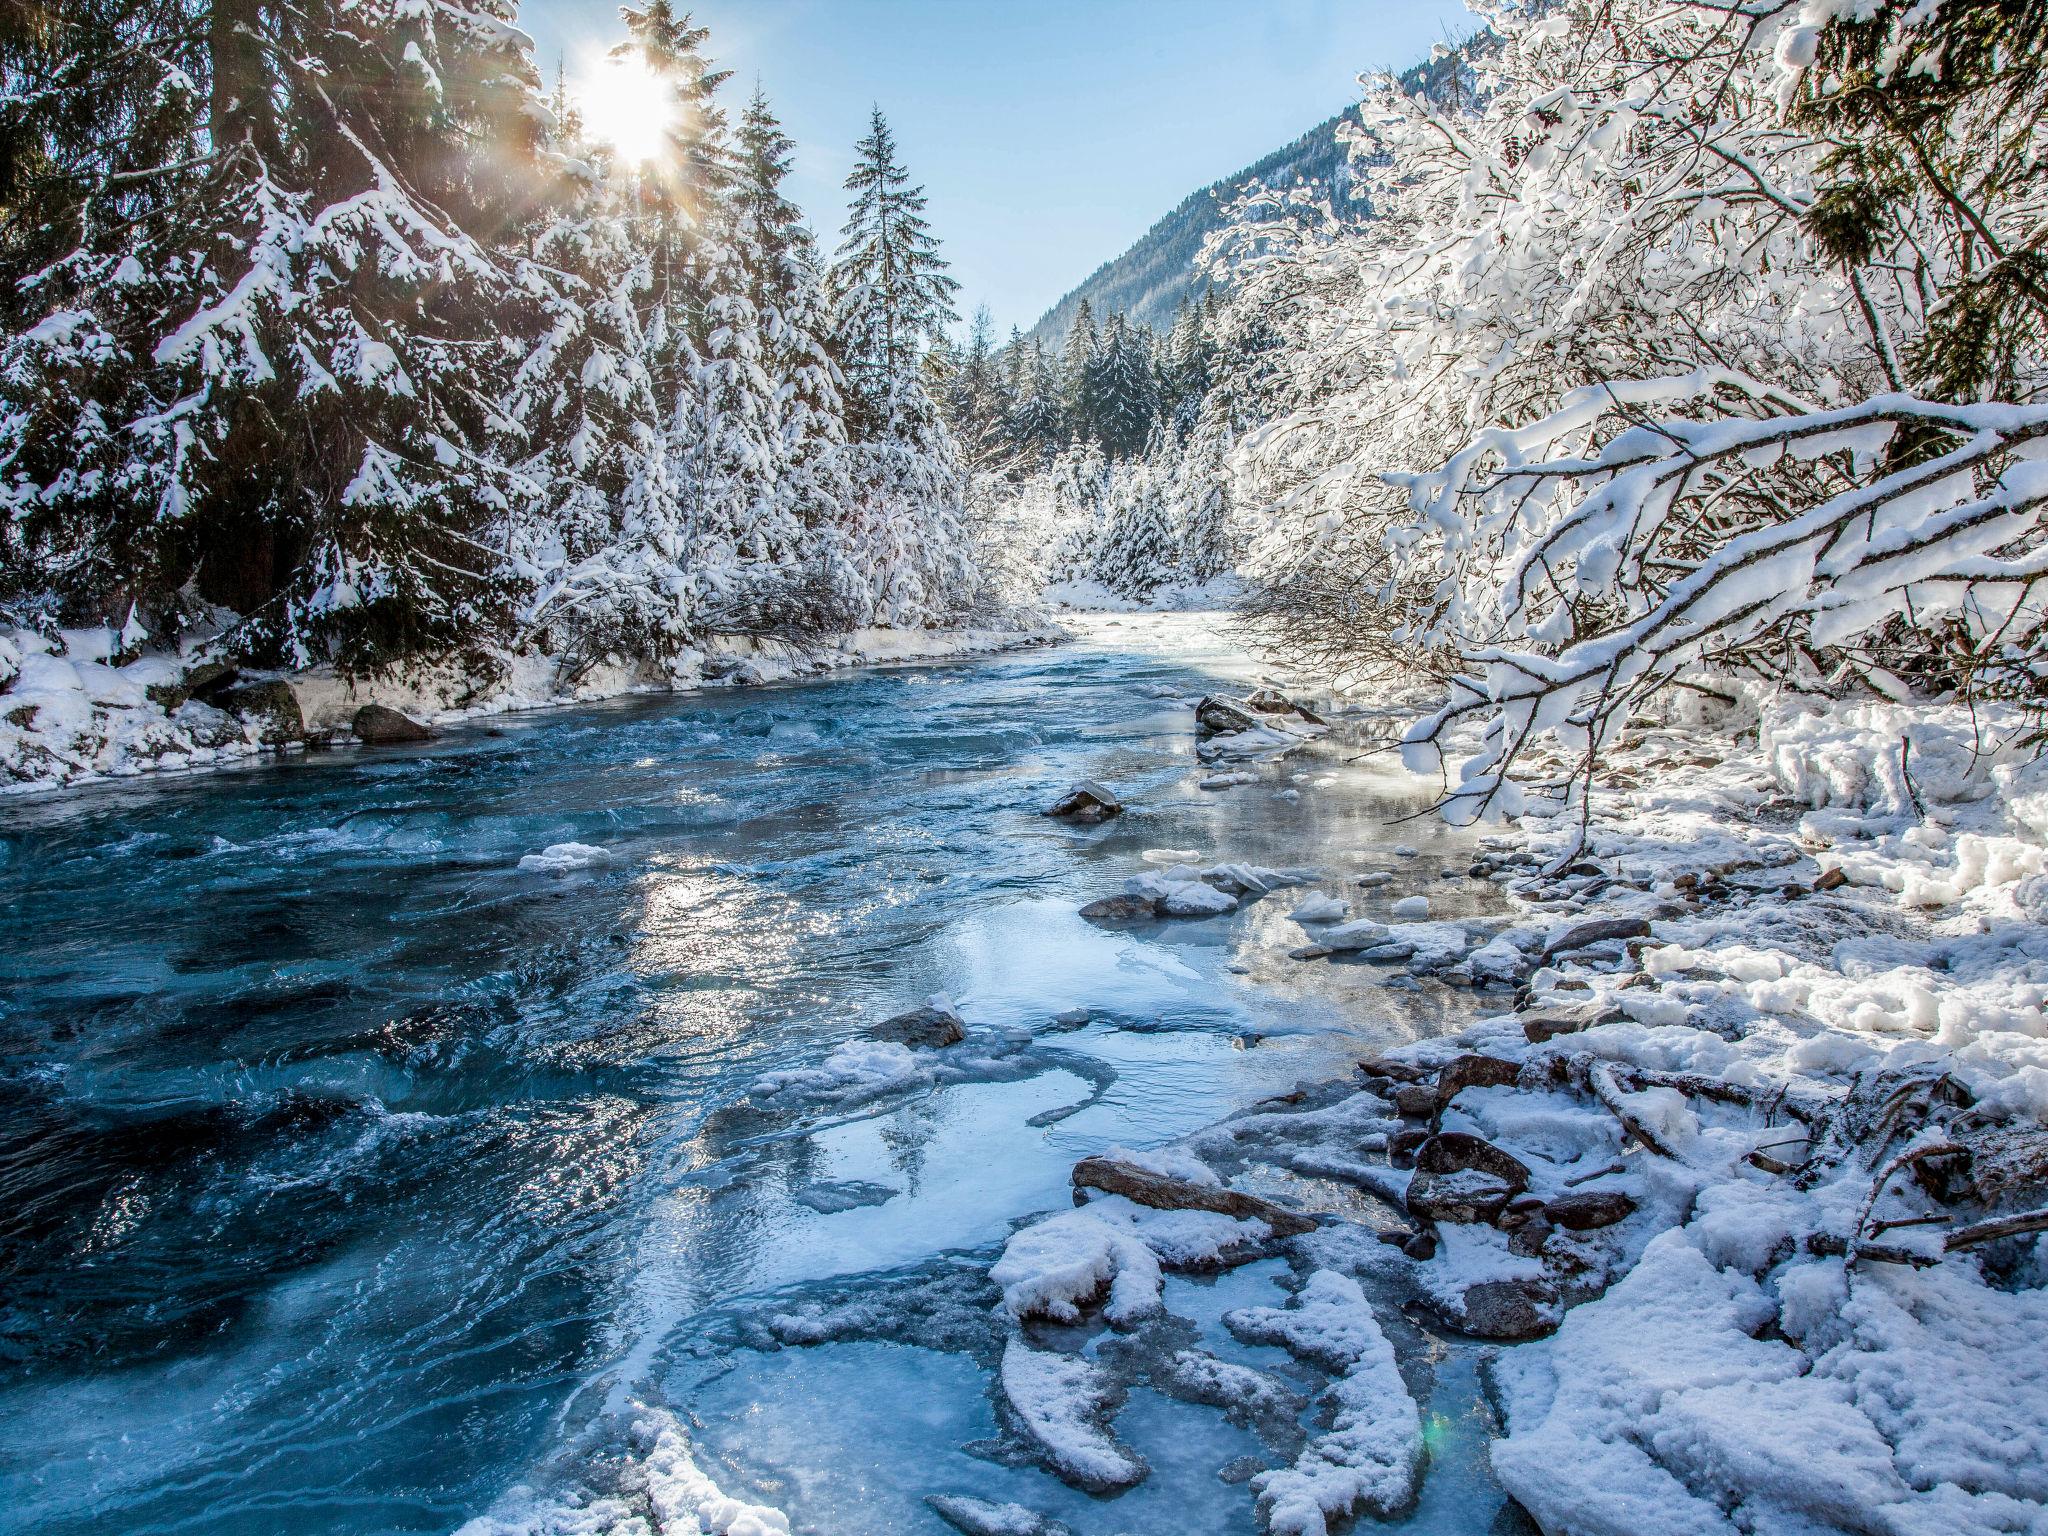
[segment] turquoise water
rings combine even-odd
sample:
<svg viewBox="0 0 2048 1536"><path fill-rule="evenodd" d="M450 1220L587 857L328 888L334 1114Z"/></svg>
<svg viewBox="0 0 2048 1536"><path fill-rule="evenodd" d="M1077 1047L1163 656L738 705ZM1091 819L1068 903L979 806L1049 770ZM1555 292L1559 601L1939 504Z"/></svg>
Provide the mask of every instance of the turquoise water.
<svg viewBox="0 0 2048 1536"><path fill-rule="evenodd" d="M1331 892L1368 867L1440 899L1437 868L1465 858L1431 822L1389 823L1418 803L1416 786L1319 748L1222 795L1196 789L1190 698L1256 669L1196 617L1092 624L1077 643L952 666L848 674L788 687L621 701L457 729L427 747L321 756L0 807L0 1532L435 1532L631 1453L614 1427L629 1406L658 1401L692 1423L722 1482L784 1506L800 1531L942 1530L921 1493L971 1490L965 1470L1084 1529L1250 1529L1250 1495L1208 1475L1246 1437L1205 1412L1135 1393L1125 1432L1156 1449L1151 1483L1100 1509L1045 1476L962 1448L990 1435L985 1342L946 1336L763 1352L757 1317L798 1299L978 1274L1018 1217L1067 1203L1066 1170L1089 1151L1176 1137L1296 1080L1342 1073L1364 1045L1436 1027L1430 997L1387 991L1369 969L1293 964L1286 894L1227 917L1131 933L1092 929L1074 911L1142 867L1147 848L1328 870ZM815 1065L866 1024L944 990L979 1030L963 1058L865 1103L749 1099L761 1073ZM1034 813L1082 775L1117 785L1134 810L1100 831L1073 831ZM520 869L520 858L567 841L605 848L605 861L566 876ZM1460 1511L1499 1506L1481 1468ZM945 1456L958 1490L915 1468Z"/></svg>

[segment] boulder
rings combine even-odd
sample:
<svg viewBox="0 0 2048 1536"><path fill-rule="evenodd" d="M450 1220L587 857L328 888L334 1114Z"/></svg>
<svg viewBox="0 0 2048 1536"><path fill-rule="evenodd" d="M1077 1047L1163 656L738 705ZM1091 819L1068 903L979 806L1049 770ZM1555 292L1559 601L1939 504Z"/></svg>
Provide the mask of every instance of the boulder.
<svg viewBox="0 0 2048 1536"><path fill-rule="evenodd" d="M1543 1209L1545 1217L1552 1225L1576 1231L1593 1230L1613 1225L1625 1219L1637 1209L1637 1201L1626 1193L1616 1190L1583 1190L1563 1194L1545 1203Z"/></svg>
<svg viewBox="0 0 2048 1536"><path fill-rule="evenodd" d="M1067 794L1042 814L1046 816L1088 824L1098 824L1121 814L1125 807L1114 793L1091 781L1084 780L1073 786Z"/></svg>
<svg viewBox="0 0 2048 1536"><path fill-rule="evenodd" d="M225 661L206 661L189 668L176 686L180 688L190 697L217 703L218 696L234 685L240 678L238 666Z"/></svg>
<svg viewBox="0 0 2048 1536"><path fill-rule="evenodd" d="M1095 900L1079 910L1084 919L1100 923L1116 923L1155 920L1160 914L1161 899L1157 896L1132 893L1124 893Z"/></svg>
<svg viewBox="0 0 2048 1536"><path fill-rule="evenodd" d="M1090 1188L1120 1196L1155 1209L1176 1210L1196 1209L1263 1222L1280 1238L1314 1231L1318 1223L1311 1217L1247 1193L1160 1174L1136 1165L1100 1156L1091 1156L1076 1163L1071 1176L1075 1191Z"/></svg>
<svg viewBox="0 0 2048 1536"><path fill-rule="evenodd" d="M1405 1118L1430 1119L1436 1115L1442 1102L1435 1087L1422 1084L1404 1084L1394 1089L1392 1101L1397 1114Z"/></svg>
<svg viewBox="0 0 2048 1536"><path fill-rule="evenodd" d="M1643 917L1620 917L1594 920L1574 925L1544 947L1543 958L1546 962L1556 956L1583 949L1598 943L1644 938L1650 936L1650 922Z"/></svg>
<svg viewBox="0 0 2048 1536"><path fill-rule="evenodd" d="M1514 1198L1527 1190L1530 1175L1525 1165L1504 1151L1479 1137L1459 1132L1442 1132L1423 1143L1416 1153L1416 1168L1405 1193L1408 1211L1420 1220L1468 1225L1493 1222Z"/></svg>
<svg viewBox="0 0 2048 1536"><path fill-rule="evenodd" d="M1229 734L1258 728L1259 722L1254 713L1244 703L1216 695L1201 698L1196 707L1196 721L1198 734L1205 735Z"/></svg>
<svg viewBox="0 0 2048 1536"><path fill-rule="evenodd" d="M901 1013L871 1027L867 1032L870 1038L912 1047L939 1048L959 1043L965 1036L964 1021L944 994L935 994L924 1006Z"/></svg>
<svg viewBox="0 0 2048 1536"><path fill-rule="evenodd" d="M1557 1320L1549 1304L1550 1298L1541 1287L1525 1281L1497 1279L1472 1284L1463 1294L1461 1313L1454 1321L1464 1332L1486 1339L1510 1342L1537 1338L1554 1328Z"/></svg>
<svg viewBox="0 0 2048 1536"><path fill-rule="evenodd" d="M1622 1009L1610 1003L1591 1003L1587 1004L1559 1004L1532 1009L1519 1015L1525 1037L1530 1043L1541 1044L1562 1035L1574 1033L1603 1024L1618 1022L1627 1017Z"/></svg>
<svg viewBox="0 0 2048 1536"><path fill-rule="evenodd" d="M360 742L371 745L416 743L434 739L435 731L398 711L382 705L370 703L359 708L352 720L352 730Z"/></svg>
<svg viewBox="0 0 2048 1536"><path fill-rule="evenodd" d="M303 741L307 733L297 695L288 684L279 679L236 686L220 692L212 700L217 706L258 727L260 741L266 745L276 746Z"/></svg>
<svg viewBox="0 0 2048 1536"><path fill-rule="evenodd" d="M1287 716L1300 719L1310 724L1325 725L1326 721L1303 705L1288 698L1273 688L1260 688L1243 701L1248 708L1262 714Z"/></svg>
<svg viewBox="0 0 2048 1536"><path fill-rule="evenodd" d="M1465 1088L1511 1086L1517 1081L1519 1064L1504 1059L1477 1053L1468 1053L1454 1058L1443 1066L1437 1074L1436 1085L1441 1102L1446 1104Z"/></svg>

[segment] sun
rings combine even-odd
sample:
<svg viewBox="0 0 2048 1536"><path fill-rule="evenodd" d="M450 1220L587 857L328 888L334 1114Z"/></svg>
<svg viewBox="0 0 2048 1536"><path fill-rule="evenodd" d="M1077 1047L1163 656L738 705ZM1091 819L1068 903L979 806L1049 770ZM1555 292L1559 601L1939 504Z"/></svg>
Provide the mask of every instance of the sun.
<svg viewBox="0 0 2048 1536"><path fill-rule="evenodd" d="M580 72L574 92L575 103L589 136L611 145L625 165L636 166L665 158L672 153L670 135L678 123L674 91L638 58L599 55Z"/></svg>

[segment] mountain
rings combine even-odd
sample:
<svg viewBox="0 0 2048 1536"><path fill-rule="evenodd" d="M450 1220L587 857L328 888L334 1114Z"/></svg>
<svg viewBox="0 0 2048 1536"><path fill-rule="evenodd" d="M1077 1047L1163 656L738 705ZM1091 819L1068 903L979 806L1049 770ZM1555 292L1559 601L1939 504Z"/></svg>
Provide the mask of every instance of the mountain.
<svg viewBox="0 0 2048 1536"><path fill-rule="evenodd" d="M1243 170L1191 194L1120 255L1107 262L1055 304L1032 328L1031 334L1053 345L1064 337L1080 301L1086 297L1097 316L1114 311L1162 330L1171 324L1178 303L1202 286L1194 266L1204 238L1224 224L1224 209L1238 196L1258 186L1279 190L1309 182L1340 183L1349 175L1345 149L1336 136L1339 123L1358 120L1355 106L1321 124Z"/></svg>
<svg viewBox="0 0 2048 1536"><path fill-rule="evenodd" d="M1347 147L1336 137L1341 123L1358 123L1358 109L1353 105L1246 168L1193 193L1122 254L1108 261L1037 320L1029 333L1054 346L1063 339L1081 300L1086 297L1097 317L1114 310L1160 330L1170 325L1178 303L1204 286L1195 266L1204 237L1225 223L1224 211L1236 197L1257 187L1278 191L1307 183L1321 183L1337 191L1336 204L1367 218L1369 209L1344 197L1350 177ZM1483 32L1455 47L1441 51L1401 75L1403 85L1442 100L1461 88L1470 90L1469 60L1489 35Z"/></svg>

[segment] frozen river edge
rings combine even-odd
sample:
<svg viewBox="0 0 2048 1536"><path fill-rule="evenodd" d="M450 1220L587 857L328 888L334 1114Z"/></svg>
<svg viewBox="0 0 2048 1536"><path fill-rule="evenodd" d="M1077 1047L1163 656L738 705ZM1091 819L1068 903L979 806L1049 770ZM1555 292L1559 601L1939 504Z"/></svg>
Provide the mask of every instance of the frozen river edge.
<svg viewBox="0 0 2048 1536"><path fill-rule="evenodd" d="M0 795L37 793L142 776L229 767L284 753L357 746L359 710L388 710L427 730L491 716L568 707L631 695L678 693L721 686L756 686L853 668L953 661L1060 641L1067 632L1048 622L1032 629L868 630L798 641L742 636L720 637L659 667L601 662L570 675L563 658L526 652L495 656L496 679L480 679L453 663L386 678L345 679L328 666L293 672L238 672L163 653L117 661L118 635L110 630L65 630L61 648L29 632L0 633ZM190 686L201 676L214 680L204 700Z"/></svg>

